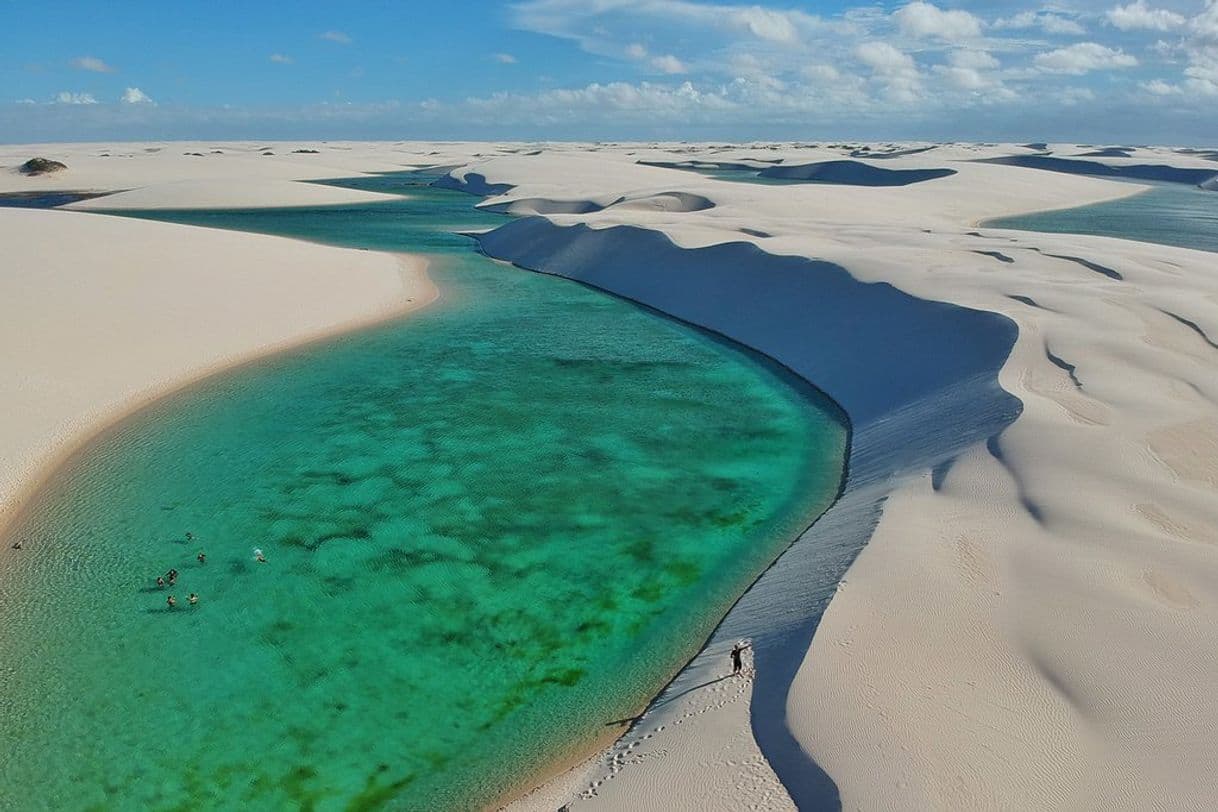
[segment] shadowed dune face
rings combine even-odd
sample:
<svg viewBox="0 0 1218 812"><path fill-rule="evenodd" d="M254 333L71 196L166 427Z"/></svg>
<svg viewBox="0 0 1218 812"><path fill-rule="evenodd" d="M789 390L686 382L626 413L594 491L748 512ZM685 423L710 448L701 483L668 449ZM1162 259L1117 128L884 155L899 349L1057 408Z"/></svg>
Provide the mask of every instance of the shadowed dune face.
<svg viewBox="0 0 1218 812"><path fill-rule="evenodd" d="M1080 175L1191 184L1213 190L1218 173L1208 169L1184 168L1152 164L1118 166L1087 160L1080 160L1042 155L1019 155L981 159L977 162L1007 165Z"/></svg>
<svg viewBox="0 0 1218 812"><path fill-rule="evenodd" d="M584 200L555 200L544 198L523 198L503 203L495 203L479 206L482 210L519 216L558 214L583 214L601 211L605 207L592 201ZM466 187L461 187L461 191L470 191Z"/></svg>
<svg viewBox="0 0 1218 812"><path fill-rule="evenodd" d="M783 159L763 160L759 159L751 163L716 161L659 161L637 160L638 165L674 169L697 170L713 169L720 170L759 170L757 163L780 163Z"/></svg>
<svg viewBox="0 0 1218 812"><path fill-rule="evenodd" d="M624 199L612 204L610 208L623 209L635 209L674 212L692 212L710 209L715 206L714 202L704 196L687 192L674 191Z"/></svg>
<svg viewBox="0 0 1218 812"><path fill-rule="evenodd" d="M489 184L485 177L479 173L469 172L459 179L450 175L445 175L432 183L438 188L450 189L482 196L490 196L503 194L514 188L509 184Z"/></svg>
<svg viewBox="0 0 1218 812"><path fill-rule="evenodd" d="M1133 149L1129 147L1107 147L1086 152L1080 153L1074 157L1105 157L1128 158Z"/></svg>
<svg viewBox="0 0 1218 812"><path fill-rule="evenodd" d="M934 144L930 146L920 147L905 149L892 149L887 151L877 150L873 150L866 146L853 150L849 153L850 157L855 158L884 159L891 159L905 157L930 151L937 148Z"/></svg>
<svg viewBox="0 0 1218 812"><path fill-rule="evenodd" d="M524 198L501 203L493 203L480 207L485 210L519 216L559 214L580 214L593 213L612 208L617 209L674 212L691 212L707 210L714 207L714 202L704 196L685 192L674 191L620 198L606 205L589 200L557 200L545 198ZM470 191L469 187L461 187L463 191Z"/></svg>
<svg viewBox="0 0 1218 812"><path fill-rule="evenodd" d="M828 393L846 410L856 428L982 376L998 392L997 375L1016 338L1016 326L1003 316L915 298L885 283L861 283L838 265L801 257L770 255L750 243L731 243L683 250L661 233L627 225L595 230L583 225L564 227L539 217L519 219L478 237L486 254L535 270L571 278L654 307L686 321L716 331L772 357ZM965 415L944 415L963 435Z"/></svg>
<svg viewBox="0 0 1218 812"><path fill-rule="evenodd" d="M898 170L876 167L858 161L838 160L793 166L775 166L764 169L759 173L761 177L792 180L799 180L818 183L877 187L902 186L936 179L956 174L954 169L910 169Z"/></svg>

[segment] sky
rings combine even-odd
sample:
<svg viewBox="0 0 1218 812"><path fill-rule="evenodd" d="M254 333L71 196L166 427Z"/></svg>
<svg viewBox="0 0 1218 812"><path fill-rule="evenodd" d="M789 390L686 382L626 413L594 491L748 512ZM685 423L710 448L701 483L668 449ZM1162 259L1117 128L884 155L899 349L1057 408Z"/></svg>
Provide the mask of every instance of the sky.
<svg viewBox="0 0 1218 812"><path fill-rule="evenodd" d="M451 2L298 0L291 4L213 0L207 3L124 0L93 2L0 0L0 142L202 139L691 140L972 140L1214 145L1218 140L1218 0L1072 0L1042 4L1011 0L926 0L868 5L850 1L737 3L694 0L540 0Z"/></svg>

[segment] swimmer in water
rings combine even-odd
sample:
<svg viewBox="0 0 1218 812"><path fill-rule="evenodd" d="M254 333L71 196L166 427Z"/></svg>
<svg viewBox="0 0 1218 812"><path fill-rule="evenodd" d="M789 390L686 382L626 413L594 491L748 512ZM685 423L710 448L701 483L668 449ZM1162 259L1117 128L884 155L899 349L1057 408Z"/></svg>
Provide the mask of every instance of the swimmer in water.
<svg viewBox="0 0 1218 812"><path fill-rule="evenodd" d="M261 549L255 548L254 552L256 560L260 563L267 563L267 560L264 555Z"/></svg>
<svg viewBox="0 0 1218 812"><path fill-rule="evenodd" d="M187 531L185 535L187 541L193 541L195 537L193 533L189 531Z"/></svg>
<svg viewBox="0 0 1218 812"><path fill-rule="evenodd" d="M200 551L197 556L197 560L200 564L204 564L206 560L206 556L205 556L204 552Z"/></svg>
<svg viewBox="0 0 1218 812"><path fill-rule="evenodd" d="M163 588L165 585L165 578L158 576L156 582L158 588Z"/></svg>
<svg viewBox="0 0 1218 812"><path fill-rule="evenodd" d="M167 605L169 609L174 609L177 604L175 595L168 595L166 601Z"/></svg>
<svg viewBox="0 0 1218 812"><path fill-rule="evenodd" d="M197 604L199 599L196 593L189 593L188 600L189 604L193 606Z"/></svg>

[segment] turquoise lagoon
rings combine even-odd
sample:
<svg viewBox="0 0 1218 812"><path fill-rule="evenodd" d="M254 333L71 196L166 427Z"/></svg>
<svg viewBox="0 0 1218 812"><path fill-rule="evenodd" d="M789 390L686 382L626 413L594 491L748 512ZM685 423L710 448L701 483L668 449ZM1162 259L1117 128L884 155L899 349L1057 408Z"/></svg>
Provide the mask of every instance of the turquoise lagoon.
<svg viewBox="0 0 1218 812"><path fill-rule="evenodd" d="M237 212L143 213L160 219L288 235L351 246L429 252L443 300L418 314L226 372L159 401L94 440L59 472L11 530L25 549L5 550L0 591L0 807L16 809L464 809L486 804L616 732L696 650L739 594L837 494L848 435L839 411L810 386L731 345L581 285L491 262L452 229L493 227L501 218L471 210L475 199L401 174L350 183L408 193L401 201L360 206ZM153 581L172 567L180 571L177 587L161 591Z"/></svg>
<svg viewBox="0 0 1218 812"><path fill-rule="evenodd" d="M985 221L984 226L1046 232L1087 234L1122 238L1218 252L1218 191L1208 191L1192 186L1163 183L1154 185L1151 189L1129 197L1071 209L1040 212Z"/></svg>

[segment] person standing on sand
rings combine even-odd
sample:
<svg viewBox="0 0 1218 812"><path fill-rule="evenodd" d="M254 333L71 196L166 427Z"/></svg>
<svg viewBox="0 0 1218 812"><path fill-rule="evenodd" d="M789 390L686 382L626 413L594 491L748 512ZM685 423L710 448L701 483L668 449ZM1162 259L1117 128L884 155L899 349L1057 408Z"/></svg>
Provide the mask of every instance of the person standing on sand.
<svg viewBox="0 0 1218 812"><path fill-rule="evenodd" d="M733 676L739 675L742 669L742 652L746 649L751 648L751 643L744 641L738 641L730 652L733 669Z"/></svg>

